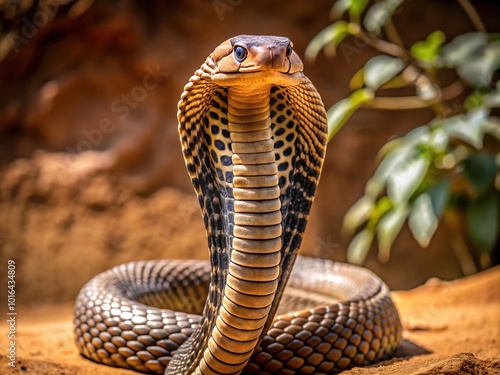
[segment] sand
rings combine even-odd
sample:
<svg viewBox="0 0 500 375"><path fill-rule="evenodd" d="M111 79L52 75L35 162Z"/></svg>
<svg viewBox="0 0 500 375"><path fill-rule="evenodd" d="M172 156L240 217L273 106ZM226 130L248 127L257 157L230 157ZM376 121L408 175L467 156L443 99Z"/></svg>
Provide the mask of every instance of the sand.
<svg viewBox="0 0 500 375"><path fill-rule="evenodd" d="M454 374L489 375L500 374L500 266L472 276L451 282L445 282L434 279L413 290L394 292L393 297L400 312L405 330L403 343L393 359L379 363L368 368L358 368L342 373L346 375L357 375L380 374L388 375L405 374L409 375ZM18 308L16 327L16 359L14 368L9 366L9 360L6 356L8 345L7 333L8 326L3 318L0 326L0 374L72 375L90 375L137 374L131 371L111 368L93 363L79 355L73 342L71 319L72 311L72 303L54 305L23 307Z"/></svg>

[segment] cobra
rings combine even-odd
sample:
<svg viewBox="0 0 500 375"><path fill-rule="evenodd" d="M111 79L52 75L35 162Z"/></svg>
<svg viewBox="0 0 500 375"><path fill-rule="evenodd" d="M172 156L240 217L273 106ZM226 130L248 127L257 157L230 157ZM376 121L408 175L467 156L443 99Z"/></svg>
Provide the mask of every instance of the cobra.
<svg viewBox="0 0 500 375"><path fill-rule="evenodd" d="M353 366L369 364L387 355L397 347L402 331L397 311L383 282L368 270L359 267L297 256L320 175L326 150L327 132L326 114L319 94L303 72L303 65L287 37L241 35L227 40L214 50L185 86L178 107L179 132L186 165L199 201L207 233L210 262L172 260L135 262L119 266L97 276L83 287L76 301L74 316L76 343L83 356L104 364L160 374L305 374L334 373Z"/></svg>

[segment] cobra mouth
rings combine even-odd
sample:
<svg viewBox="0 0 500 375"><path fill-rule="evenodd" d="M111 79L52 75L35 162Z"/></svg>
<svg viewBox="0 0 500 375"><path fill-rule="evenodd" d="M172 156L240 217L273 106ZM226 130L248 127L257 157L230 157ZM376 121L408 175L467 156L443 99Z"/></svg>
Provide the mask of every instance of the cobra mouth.
<svg viewBox="0 0 500 375"><path fill-rule="evenodd" d="M264 85L293 86L301 83L304 76L302 72L288 73L287 72L273 71L268 70L260 66L247 68L237 73L216 73L212 75L212 81L223 87L227 86L232 87L248 85Z"/></svg>

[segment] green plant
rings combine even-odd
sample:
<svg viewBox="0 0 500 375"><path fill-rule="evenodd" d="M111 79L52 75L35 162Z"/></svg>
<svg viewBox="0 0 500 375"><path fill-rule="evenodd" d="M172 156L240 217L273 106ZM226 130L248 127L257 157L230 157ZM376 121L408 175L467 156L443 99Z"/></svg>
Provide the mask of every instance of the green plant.
<svg viewBox="0 0 500 375"><path fill-rule="evenodd" d="M348 249L348 261L362 264L373 241L377 240L379 260L385 261L389 258L391 246L406 221L413 235L421 247L427 247L441 221L451 230L450 242L466 275L477 270L470 248L477 252L480 266L489 266L493 249L499 243L500 189L500 118L495 116L494 108L500 108L500 85L497 74L500 67L500 35L487 33L480 17L467 0L458 1L478 31L461 35L446 43L446 35L438 30L406 49L392 19L397 10L406 5L403 0L382 0L372 3L366 0L337 0L332 9L332 17L337 20L346 13L348 21L338 20L319 33L310 43L305 57L313 61L321 50L332 55L349 34L382 53L368 60L363 68L354 75L351 81L352 94L328 109L329 139L333 137L357 108L362 106L387 110L431 108L436 116L431 122L385 144L379 153L377 170L366 184L364 194L346 213L343 223L343 232L353 237ZM407 87L414 87L415 96L381 96L385 89ZM439 82L443 71L455 71L456 81L445 87ZM464 236L462 228L464 222L466 228Z"/></svg>

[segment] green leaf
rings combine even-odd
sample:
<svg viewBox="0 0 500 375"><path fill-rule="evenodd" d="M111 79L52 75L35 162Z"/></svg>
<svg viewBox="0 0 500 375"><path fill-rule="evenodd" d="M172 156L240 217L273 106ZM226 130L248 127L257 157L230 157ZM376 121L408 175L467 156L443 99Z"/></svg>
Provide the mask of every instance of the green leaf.
<svg viewBox="0 0 500 375"><path fill-rule="evenodd" d="M374 208L371 213L371 216L367 225L368 228L374 231L379 223L381 217L382 217L389 211L394 207L394 205L390 198L386 196L382 196L376 203Z"/></svg>
<svg viewBox="0 0 500 375"><path fill-rule="evenodd" d="M373 177L371 177L367 182L365 186L365 194L373 198L375 198L382 193L385 187L385 181L383 181L379 178Z"/></svg>
<svg viewBox="0 0 500 375"><path fill-rule="evenodd" d="M411 157L416 151L416 146L419 142L418 139L427 134L429 130L425 127L415 129L412 133L418 130L422 134L415 137L416 133L410 134L409 132L406 137L396 139L389 142L380 149L379 154L383 154L386 153L376 170L373 178L380 180L385 184L390 175L395 171L398 165ZM388 146L390 150L386 150ZM414 142L416 138L417 142Z"/></svg>
<svg viewBox="0 0 500 375"><path fill-rule="evenodd" d="M371 6L366 13L363 23L364 27L371 33L376 35L380 35L382 27L386 25L393 15L397 9L401 4L405 0L383 0Z"/></svg>
<svg viewBox="0 0 500 375"><path fill-rule="evenodd" d="M436 154L440 154L446 151L447 148L449 143L449 136L447 132L440 128L432 129L430 142L429 142L433 149Z"/></svg>
<svg viewBox="0 0 500 375"><path fill-rule="evenodd" d="M425 101L432 101L438 98L440 93L439 88L435 85L430 82L423 82L416 86L416 95L421 99Z"/></svg>
<svg viewBox="0 0 500 375"><path fill-rule="evenodd" d="M415 155L413 158L400 162L389 177L387 184L387 192L389 197L393 200L395 204L403 203L409 200L412 195L417 189L423 180L428 169L430 162L429 158L425 155Z"/></svg>
<svg viewBox="0 0 500 375"><path fill-rule="evenodd" d="M375 56L366 63L364 69L364 79L366 86L375 90L395 77L404 69L405 64L401 59L383 55Z"/></svg>
<svg viewBox="0 0 500 375"><path fill-rule="evenodd" d="M427 193L429 194L431 200L432 206L435 215L439 220L441 217L445 207L449 200L450 192L450 188L451 184L449 180L443 180L429 189Z"/></svg>
<svg viewBox="0 0 500 375"><path fill-rule="evenodd" d="M378 257L381 262L385 262L389 259L390 251L393 243L400 231L409 213L409 208L405 205L399 205L382 217L382 218L379 222L377 229L377 236L379 252Z"/></svg>
<svg viewBox="0 0 500 375"><path fill-rule="evenodd" d="M411 145L414 147L420 144L425 142L429 142L431 139L431 135L430 130L428 126L422 126L411 130L411 131L407 133L404 137L405 142L409 145Z"/></svg>
<svg viewBox="0 0 500 375"><path fill-rule="evenodd" d="M347 212L344 217L342 225L342 230L347 233L352 233L361 225L368 220L372 211L374 207L374 202L373 198L365 195L353 204Z"/></svg>
<svg viewBox="0 0 500 375"><path fill-rule="evenodd" d="M351 4L349 10L350 16L354 18L359 18L359 17L365 9L368 2L368 0L350 0Z"/></svg>
<svg viewBox="0 0 500 375"><path fill-rule="evenodd" d="M441 51L441 45L445 42L446 38L445 34L441 31L438 30L430 34L426 40L417 42L413 44L410 48L410 52L415 59L419 60L425 64L425 66L435 66Z"/></svg>
<svg viewBox="0 0 500 375"><path fill-rule="evenodd" d="M350 243L347 250L347 259L349 263L358 264L362 264L365 259L374 237L374 233L367 229L364 229L356 235Z"/></svg>
<svg viewBox="0 0 500 375"><path fill-rule="evenodd" d="M500 118L493 116L491 116L487 118L486 123L484 129L484 133L489 135L494 138L498 141L500 141ZM500 164L500 157L499 160L498 164Z"/></svg>
<svg viewBox="0 0 500 375"><path fill-rule="evenodd" d="M494 72L500 68L500 41L490 43L476 54L457 67L457 72L459 76L473 87L489 87L493 77Z"/></svg>
<svg viewBox="0 0 500 375"><path fill-rule="evenodd" d="M488 108L500 108L500 91L498 87L497 88L497 89L489 94L484 96L484 105Z"/></svg>
<svg viewBox="0 0 500 375"><path fill-rule="evenodd" d="M487 34L480 32L471 32L456 37L449 43L442 48L442 57L446 66L450 68L454 68L466 62L471 57L475 56L483 49L487 42L488 38Z"/></svg>
<svg viewBox="0 0 500 375"><path fill-rule="evenodd" d="M330 18L333 19L337 19L341 17L349 8L351 5L351 0L337 0L331 9L330 14Z"/></svg>
<svg viewBox="0 0 500 375"><path fill-rule="evenodd" d="M468 111L470 111L478 108L484 105L485 104L485 100L486 94L483 89L477 89L468 96L466 98L464 101L464 108Z"/></svg>
<svg viewBox="0 0 500 375"><path fill-rule="evenodd" d="M423 193L415 199L408 219L408 223L410 230L420 246L424 248L428 246L438 226L438 219L435 214L433 207L431 198L429 194Z"/></svg>
<svg viewBox="0 0 500 375"><path fill-rule="evenodd" d="M491 187L493 186L493 183L496 176L497 170L495 162L495 157L496 156L484 153L473 153L464 163L464 172L468 179L475 188L479 194L483 193Z"/></svg>
<svg viewBox="0 0 500 375"><path fill-rule="evenodd" d="M326 46L332 42L335 48L346 36L350 34L353 30L352 26L344 21L338 21L328 26L313 38L307 47L305 51L305 58L309 61L313 62L316 58L319 52Z"/></svg>
<svg viewBox="0 0 500 375"><path fill-rule="evenodd" d="M373 91L369 89L361 89L352 93L350 97L339 101L329 109L327 113L328 121L328 141L330 141L360 105L374 97Z"/></svg>
<svg viewBox="0 0 500 375"><path fill-rule="evenodd" d="M440 127L452 137L460 139L478 149L482 148L485 127L487 122L486 121L489 111L483 107L463 115L458 115L450 117L439 122Z"/></svg>
<svg viewBox="0 0 500 375"><path fill-rule="evenodd" d="M499 220L500 200L498 194L489 194L489 195L481 197L481 199L475 200L469 205L467 212L467 220L469 233L474 244L484 253L490 253L498 240L499 232Z"/></svg>
<svg viewBox="0 0 500 375"><path fill-rule="evenodd" d="M346 11L349 11L349 15L353 18L357 19L361 14L364 10L369 0L337 0L331 10L330 15L331 19L337 19L341 17Z"/></svg>
<svg viewBox="0 0 500 375"><path fill-rule="evenodd" d="M363 68L359 70L354 74L349 83L349 88L352 90L356 90L362 88L364 85L364 68Z"/></svg>

